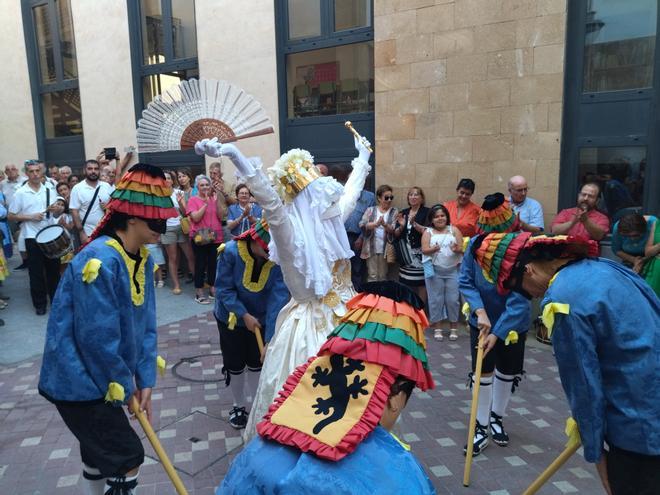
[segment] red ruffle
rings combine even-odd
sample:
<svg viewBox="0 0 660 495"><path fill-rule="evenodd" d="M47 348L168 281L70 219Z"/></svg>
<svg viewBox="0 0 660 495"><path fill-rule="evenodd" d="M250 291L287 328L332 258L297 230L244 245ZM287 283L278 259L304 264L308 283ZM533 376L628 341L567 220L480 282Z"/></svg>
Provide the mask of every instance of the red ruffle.
<svg viewBox="0 0 660 495"><path fill-rule="evenodd" d="M351 358L379 364L390 370L395 375L401 375L415 382L421 390L434 389L435 384L429 371L424 368L422 363L408 354L400 347L393 345L374 342L359 338L349 341L339 337L332 337L323 344L318 353L319 355L328 353L344 355Z"/></svg>
<svg viewBox="0 0 660 495"><path fill-rule="evenodd" d="M177 217L178 215L177 211L173 208L163 208L150 206L146 206L142 204L134 203L116 199L112 199L108 205L108 209L122 213L147 219L165 219Z"/></svg>
<svg viewBox="0 0 660 495"><path fill-rule="evenodd" d="M346 307L350 310L360 308L365 308L382 310L394 315L406 315L425 328L430 324L423 310L418 310L407 304L397 302L389 298L375 294L369 293L359 293L346 303Z"/></svg>
<svg viewBox="0 0 660 495"><path fill-rule="evenodd" d="M258 434L282 444L295 447L304 452L313 452L317 457L332 461L338 461L354 451L357 446L366 436L370 434L379 423L393 383L396 377L388 368L383 368L379 376L368 404L362 416L336 446L332 447L292 427L274 424L270 422L271 417L294 390L310 364L318 356L313 356L304 364L296 368L286 381L278 396L270 407L263 420L256 427Z"/></svg>
<svg viewBox="0 0 660 495"><path fill-rule="evenodd" d="M524 232L517 235L511 242L507 248L500 266L498 277L496 284L498 292L502 295L507 295L510 291L503 286L503 282L508 279L518 256L521 250L525 245L532 234L528 232Z"/></svg>

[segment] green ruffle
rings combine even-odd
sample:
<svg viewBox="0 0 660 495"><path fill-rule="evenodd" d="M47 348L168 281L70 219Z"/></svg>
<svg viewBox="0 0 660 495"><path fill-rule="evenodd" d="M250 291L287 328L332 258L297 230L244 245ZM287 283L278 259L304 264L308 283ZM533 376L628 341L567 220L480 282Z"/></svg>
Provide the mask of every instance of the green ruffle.
<svg viewBox="0 0 660 495"><path fill-rule="evenodd" d="M506 251L509 245L516 236L505 236L500 242L497 247L493 256L491 267L490 274L493 280L497 281L502 262L503 262Z"/></svg>
<svg viewBox="0 0 660 495"><path fill-rule="evenodd" d="M509 218L509 219L502 223L495 225L490 225L479 223L479 227L486 233L502 233L507 231L510 226L514 223L516 217L513 213Z"/></svg>
<svg viewBox="0 0 660 495"><path fill-rule="evenodd" d="M141 192L134 191L126 189L121 190L117 189L111 195L112 198L127 201L131 203L138 203L146 206L150 206L162 208L172 208L173 206L171 198L169 196L161 197Z"/></svg>
<svg viewBox="0 0 660 495"><path fill-rule="evenodd" d="M422 362L424 368L428 370L428 365L427 356L423 347L416 342L411 336L401 329L389 327L380 323L369 322L360 327L358 324L345 322L341 324L334 329L330 336L336 336L351 341L360 338L374 342L395 345L401 348L408 354L414 358Z"/></svg>

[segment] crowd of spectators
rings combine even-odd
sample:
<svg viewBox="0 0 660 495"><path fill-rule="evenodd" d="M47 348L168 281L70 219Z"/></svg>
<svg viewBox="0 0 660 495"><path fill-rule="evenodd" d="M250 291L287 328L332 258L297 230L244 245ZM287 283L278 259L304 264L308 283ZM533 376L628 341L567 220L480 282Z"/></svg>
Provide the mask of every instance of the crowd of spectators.
<svg viewBox="0 0 660 495"><path fill-rule="evenodd" d="M358 291L364 282L396 279L414 289L427 304L436 338L443 339L442 325L448 323L450 339L456 338L457 310L459 299L455 276L460 266L464 243L457 240L475 236L480 207L472 201L476 186L473 180L463 177L456 186L456 197L428 208L423 188L415 186L407 190L406 207L400 210L395 207L394 188L386 184L380 185L374 194L364 189L345 225L351 247L355 254L351 261L353 284ZM81 176L74 174L70 166L46 165L38 160L28 160L21 169L13 164L6 165L0 176L0 234L5 259L10 258L16 245L23 261L17 269L28 269L32 301L38 315L45 313L67 259L53 260L44 256L35 239L36 234L47 225L60 224L69 234L76 249L84 244L103 216L105 206L131 158L131 153L107 159L102 153L84 163ZM215 254L220 243L244 232L263 214L246 184L238 184L233 191L226 188L220 162L209 165L209 175L195 175L186 167L166 171L167 182L173 187L172 200L181 216L167 220L167 230L158 244L148 246L159 269L156 275L157 288L169 285L174 295L183 293L180 280L194 284L196 302L209 305L214 298ZM611 228L611 250L625 264L646 279L656 292L660 292L660 227L656 217L631 211L616 217ZM598 205L602 202L601 185L592 181L581 186L575 207L562 210L552 220L548 233L572 235L602 241L610 231L610 217L599 210ZM516 174L507 183L509 205L517 217L519 229L536 235L546 232L541 203L528 195L529 188L525 177ZM345 167L331 166L332 175L344 184L350 171ZM318 164L323 176L330 172L326 165ZM0 310L8 305L0 294ZM5 272L0 264L0 280Z"/></svg>

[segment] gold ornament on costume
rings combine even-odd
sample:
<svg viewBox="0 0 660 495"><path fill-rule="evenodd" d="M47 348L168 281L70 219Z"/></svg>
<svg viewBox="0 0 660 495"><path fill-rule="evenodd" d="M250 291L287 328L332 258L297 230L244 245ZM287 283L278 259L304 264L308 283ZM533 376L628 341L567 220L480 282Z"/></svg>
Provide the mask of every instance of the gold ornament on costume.
<svg viewBox="0 0 660 495"><path fill-rule="evenodd" d="M322 177L318 169L314 164L313 157L308 151L299 149L292 149L280 157L273 166L268 169L268 173L275 188L282 199L289 202L299 193L312 182L318 178Z"/></svg>

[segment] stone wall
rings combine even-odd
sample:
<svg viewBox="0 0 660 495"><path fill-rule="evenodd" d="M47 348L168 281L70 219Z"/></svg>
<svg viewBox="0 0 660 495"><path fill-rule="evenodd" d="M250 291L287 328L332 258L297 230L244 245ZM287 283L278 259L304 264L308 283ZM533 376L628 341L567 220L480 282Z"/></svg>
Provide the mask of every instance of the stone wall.
<svg viewBox="0 0 660 495"><path fill-rule="evenodd" d="M520 174L526 176L530 189L529 194L543 203L547 223L557 210L566 15L566 0L375 0L376 184L388 183L395 187L397 206L405 205L406 189L414 184L423 187L429 204L454 198L457 179L470 176L477 184L474 200L479 203L485 194L496 191L506 192L506 182L511 175Z"/></svg>

